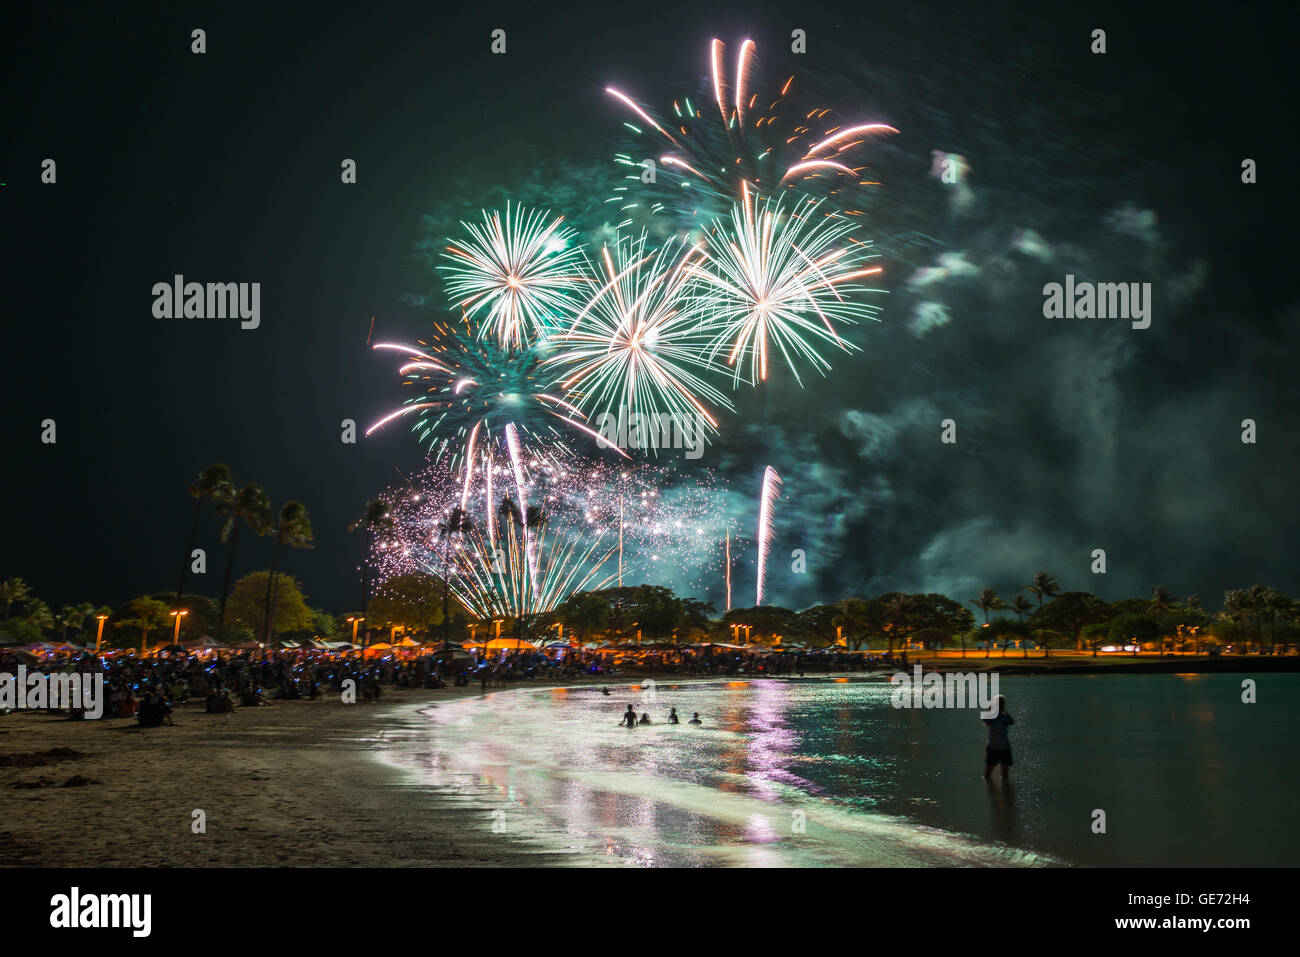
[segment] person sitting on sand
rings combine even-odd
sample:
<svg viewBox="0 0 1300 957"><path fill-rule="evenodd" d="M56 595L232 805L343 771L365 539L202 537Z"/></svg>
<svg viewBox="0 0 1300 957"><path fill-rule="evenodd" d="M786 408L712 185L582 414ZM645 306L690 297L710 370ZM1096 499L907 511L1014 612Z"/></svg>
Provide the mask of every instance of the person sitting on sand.
<svg viewBox="0 0 1300 957"><path fill-rule="evenodd" d="M702 721L700 720L699 713L695 712L689 724L696 725L701 725Z"/></svg>
<svg viewBox="0 0 1300 957"><path fill-rule="evenodd" d="M678 715L675 708L670 708L670 714L668 719L668 723L676 725L680 723Z"/></svg>
<svg viewBox="0 0 1300 957"><path fill-rule="evenodd" d="M171 709L160 696L151 691L147 693L138 711L137 718L140 727L156 727L165 724L172 725L171 714Z"/></svg>
<svg viewBox="0 0 1300 957"><path fill-rule="evenodd" d="M630 728L636 727L637 717L632 705L629 704L624 714L620 723Z"/></svg>
<svg viewBox="0 0 1300 957"><path fill-rule="evenodd" d="M998 713L995 717L982 719L988 728L988 739L983 777L989 779L995 765L1001 765L1001 777L1007 781L1009 769L1013 762L1007 729L1014 723L1013 717L1006 711L1005 696L999 694L997 698Z"/></svg>

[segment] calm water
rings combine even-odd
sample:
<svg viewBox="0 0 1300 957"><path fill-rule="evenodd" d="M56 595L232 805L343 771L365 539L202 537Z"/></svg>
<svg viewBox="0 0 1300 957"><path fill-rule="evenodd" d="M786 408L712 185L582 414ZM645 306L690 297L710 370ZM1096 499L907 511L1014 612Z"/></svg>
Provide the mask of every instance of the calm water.
<svg viewBox="0 0 1300 957"><path fill-rule="evenodd" d="M482 812L482 825L539 848L571 852L582 862L657 865L951 865L1295 866L1300 860L1294 812L1300 675L1259 676L1259 704L1240 704L1241 676L1106 676L1005 677L1000 687L1017 722L1010 732L1015 756L1011 788L981 779L985 730L972 711L897 710L889 705L889 686L877 682L777 681L658 684L653 692L618 684L607 698L596 688L501 692L402 715L385 738L379 755L459 803ZM674 705L684 721L699 710L704 726L617 727L621 711L630 702L660 722ZM1092 834L1092 810L1106 810L1107 834Z"/></svg>

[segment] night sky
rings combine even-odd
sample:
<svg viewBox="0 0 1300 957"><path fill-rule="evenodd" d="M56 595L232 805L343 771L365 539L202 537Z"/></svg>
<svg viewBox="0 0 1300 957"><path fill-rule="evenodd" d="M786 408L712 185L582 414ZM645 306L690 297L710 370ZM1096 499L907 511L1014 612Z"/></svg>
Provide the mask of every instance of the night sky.
<svg viewBox="0 0 1300 957"><path fill-rule="evenodd" d="M1132 13L1128 5L907 4L709 5L711 12L632 3L579 8L417 4L404 11L318 4L295 13L220 5L70 14L37 6L6 12L6 114L0 201L5 223L5 512L0 577L22 576L47 603L120 601L175 587L193 509L184 487L211 461L311 510L317 548L285 558L313 604L340 613L358 604L359 537L345 531L367 499L424 461L413 436L399 425L347 446L338 439L344 417L364 427L403 399L390 359L366 349L372 315L376 337L411 340L426 328L433 282L419 244L504 197L550 205L587 230L601 227L626 130L603 88L611 83L660 108L698 87L711 37L756 39L768 79L795 73L845 115L902 131L872 157L879 186L868 223L885 268L882 321L852 332L861 349L801 392L778 377L761 404L747 396L701 463L731 481L733 513L750 523L764 466L783 474L770 598L791 607L882 591L943 591L965 601L986 584L1010 592L1041 570L1112 600L1162 584L1217 609L1224 588L1263 583L1297 595L1295 373L1300 324L1294 233L1295 15L1251 4ZM1152 282L1153 325L1139 332L1122 320L1046 320L1041 287L1069 274L1099 282ZM194 281L261 282L261 328L245 332L235 320L155 320L151 287L179 273ZM963 155L971 168L959 191L930 176L933 150ZM208 519L209 575L189 589L217 594L224 554ZM242 551L236 575L270 564L271 543ZM807 549L810 575L788 573L792 548ZM1107 549L1109 574L1090 575L1090 551ZM807 30L808 54L787 53L793 28ZM508 54L492 56L489 33L507 29ZM1107 29L1108 53L1088 52L1093 28ZM340 184L342 159L358 161L358 184ZM957 445L938 441L943 418L957 420ZM57 160L57 185L40 184L43 158ZM1242 159L1258 162L1258 184L1240 183ZM193 28L207 30L207 54L189 52ZM1242 419L1257 421L1258 444L1240 442ZM57 445L39 441L44 418L57 420Z"/></svg>

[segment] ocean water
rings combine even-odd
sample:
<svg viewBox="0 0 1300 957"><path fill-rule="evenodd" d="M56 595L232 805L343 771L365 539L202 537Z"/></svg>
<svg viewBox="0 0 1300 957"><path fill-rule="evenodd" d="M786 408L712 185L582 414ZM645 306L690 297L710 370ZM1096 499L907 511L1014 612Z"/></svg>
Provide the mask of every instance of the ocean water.
<svg viewBox="0 0 1300 957"><path fill-rule="evenodd" d="M985 729L972 710L899 710L890 705L890 687L879 680L660 681L652 687L611 685L609 698L597 687L497 692L396 715L375 753L451 802L480 813L479 824L525 847L570 853L575 863L665 866L1293 866L1300 862L1300 831L1292 818L1297 782L1295 747L1300 726L1300 675L1258 675L1258 704L1244 704L1238 675L1004 677L1000 684L1014 718L1011 785L982 779ZM617 725L628 703L657 723L630 730ZM683 725L664 724L670 706L676 706ZM703 726L685 724L698 710Z"/></svg>

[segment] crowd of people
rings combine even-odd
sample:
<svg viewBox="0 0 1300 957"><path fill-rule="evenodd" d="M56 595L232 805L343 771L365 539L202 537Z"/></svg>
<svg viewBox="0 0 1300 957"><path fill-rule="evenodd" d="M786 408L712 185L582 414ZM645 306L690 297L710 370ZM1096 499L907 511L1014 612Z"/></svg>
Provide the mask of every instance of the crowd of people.
<svg viewBox="0 0 1300 957"><path fill-rule="evenodd" d="M96 656L86 653L67 655L32 666L33 670L67 670L104 675L106 696L104 718L133 718L144 728L170 723L174 706L202 701L207 714L232 713L236 707L256 707L278 700L317 699L327 692L340 695L349 686L358 701L379 701L384 687L435 689L479 683L483 691L530 679L557 679L625 673L638 675L675 674L702 676L786 676L873 669L890 662L871 656L829 649L800 652L751 651L715 646L664 650L571 650L559 654L528 650L492 656L444 652L405 658L390 656L370 658L305 650L284 650L217 655L181 654ZM14 672L18 662L11 651L0 648L0 672Z"/></svg>

